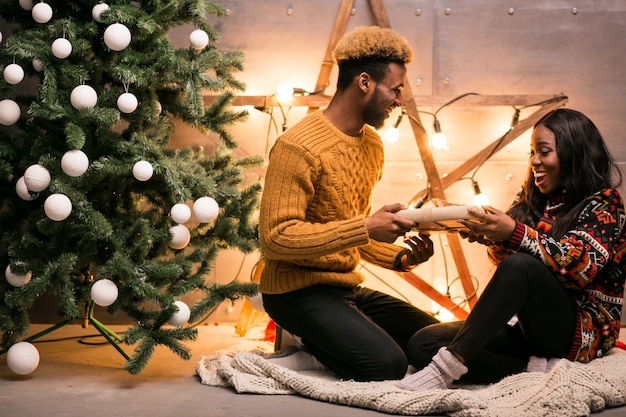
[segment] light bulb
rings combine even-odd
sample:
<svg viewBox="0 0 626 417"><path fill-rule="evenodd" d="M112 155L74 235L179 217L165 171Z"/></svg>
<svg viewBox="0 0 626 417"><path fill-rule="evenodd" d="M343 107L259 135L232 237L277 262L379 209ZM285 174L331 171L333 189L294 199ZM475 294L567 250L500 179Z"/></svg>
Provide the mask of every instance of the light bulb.
<svg viewBox="0 0 626 417"><path fill-rule="evenodd" d="M454 316L450 311L445 308L442 307L437 313L435 317L439 319L442 322L449 322L453 321L455 317Z"/></svg>
<svg viewBox="0 0 626 417"><path fill-rule="evenodd" d="M480 207L489 203L487 195L483 193L475 195L475 196L473 200L473 204L478 207Z"/></svg>
<svg viewBox="0 0 626 417"><path fill-rule="evenodd" d="M398 117L393 127L386 129L383 135L383 139L387 142L390 143L394 143L398 141L399 139L399 130L398 128L402 120L404 114L404 110Z"/></svg>
<svg viewBox="0 0 626 417"><path fill-rule="evenodd" d="M294 93L294 88L291 86L286 84L282 84L278 87L276 95L278 100L287 100L292 98Z"/></svg>
<svg viewBox="0 0 626 417"><path fill-rule="evenodd" d="M439 132L440 133L435 133L432 138L431 141L433 148L438 149L443 149L446 147L447 143L447 139L445 135L443 133Z"/></svg>
<svg viewBox="0 0 626 417"><path fill-rule="evenodd" d="M486 194L482 193L482 192L477 182L473 180L473 186L475 195L473 200L473 204L476 206L480 207L488 204L488 198Z"/></svg>
<svg viewBox="0 0 626 417"><path fill-rule="evenodd" d="M390 143L396 143L399 139L399 132L398 128L394 127L390 127L384 131L383 138L385 142Z"/></svg>
<svg viewBox="0 0 626 417"><path fill-rule="evenodd" d="M435 116L433 123L434 131L435 133L431 139L431 143L434 149L444 149L447 144L447 139L443 133L442 133L439 121Z"/></svg>

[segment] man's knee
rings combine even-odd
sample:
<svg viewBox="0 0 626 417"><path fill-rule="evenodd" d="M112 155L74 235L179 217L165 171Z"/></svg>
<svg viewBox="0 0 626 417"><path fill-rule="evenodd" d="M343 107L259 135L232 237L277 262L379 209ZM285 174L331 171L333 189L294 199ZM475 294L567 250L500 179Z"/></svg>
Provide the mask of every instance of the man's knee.
<svg viewBox="0 0 626 417"><path fill-rule="evenodd" d="M379 357L376 364L371 367L370 369L364 370L363 381L372 381L395 380L403 378L406 374L408 366L408 361L405 355L389 355Z"/></svg>

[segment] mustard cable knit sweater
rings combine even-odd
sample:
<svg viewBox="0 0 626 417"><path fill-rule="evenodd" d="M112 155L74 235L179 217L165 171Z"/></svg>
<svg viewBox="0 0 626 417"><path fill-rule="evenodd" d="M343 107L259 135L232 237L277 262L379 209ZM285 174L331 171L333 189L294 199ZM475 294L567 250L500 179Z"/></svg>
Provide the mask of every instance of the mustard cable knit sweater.
<svg viewBox="0 0 626 417"><path fill-rule="evenodd" d="M369 239L364 219L371 211L371 198L374 187L381 177L384 160L384 150L379 135L367 125L357 137L345 135L330 123L320 110L307 116L279 137L271 151L260 209L259 232L264 264L259 290L264 293L279 294L319 284L353 287L363 283L363 276L355 270L361 259L391 269L402 247Z"/></svg>

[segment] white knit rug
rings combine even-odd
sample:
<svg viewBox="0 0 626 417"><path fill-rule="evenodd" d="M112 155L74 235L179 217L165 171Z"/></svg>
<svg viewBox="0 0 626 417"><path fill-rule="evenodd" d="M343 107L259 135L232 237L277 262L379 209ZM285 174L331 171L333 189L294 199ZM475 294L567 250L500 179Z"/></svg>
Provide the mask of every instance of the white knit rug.
<svg viewBox="0 0 626 417"><path fill-rule="evenodd" d="M410 392L395 387L392 381L364 383L337 379L333 374L318 371L296 372L269 362L267 346L260 344L253 350L249 346L217 352L200 358L195 367L202 383L210 386L231 387L240 393L259 394L297 394L321 401L337 404L375 410L390 414L419 416L424 415L442 414L457 417L526 417L547 416L572 417L587 416L608 407L618 407L626 404L626 351L617 348L604 358L595 360L588 364L581 364L560 360L549 373L522 373L508 377L495 384L482 386L459 386L452 389L421 392Z"/></svg>

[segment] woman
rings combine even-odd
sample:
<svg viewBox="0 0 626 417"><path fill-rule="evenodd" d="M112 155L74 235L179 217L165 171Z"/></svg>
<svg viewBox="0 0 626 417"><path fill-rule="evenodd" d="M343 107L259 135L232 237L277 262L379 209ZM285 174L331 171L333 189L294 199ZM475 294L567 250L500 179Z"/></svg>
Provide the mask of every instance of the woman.
<svg viewBox="0 0 626 417"><path fill-rule="evenodd" d="M398 385L409 390L445 389L464 375L463 380L487 383L524 370L545 372L558 357L585 363L604 355L618 342L626 268L626 240L624 228L624 204L616 188L621 184L622 175L608 151L600 133L592 121L580 112L569 109L558 109L544 116L535 126L532 134L529 173L518 199L506 213L489 206L483 206L484 213L477 208L471 209L478 222L459 220L469 230L468 239L488 245L489 258L497 265L495 273L465 322L431 325L419 331L409 342L409 360L419 371L402 379ZM510 325L512 317L517 321Z"/></svg>

